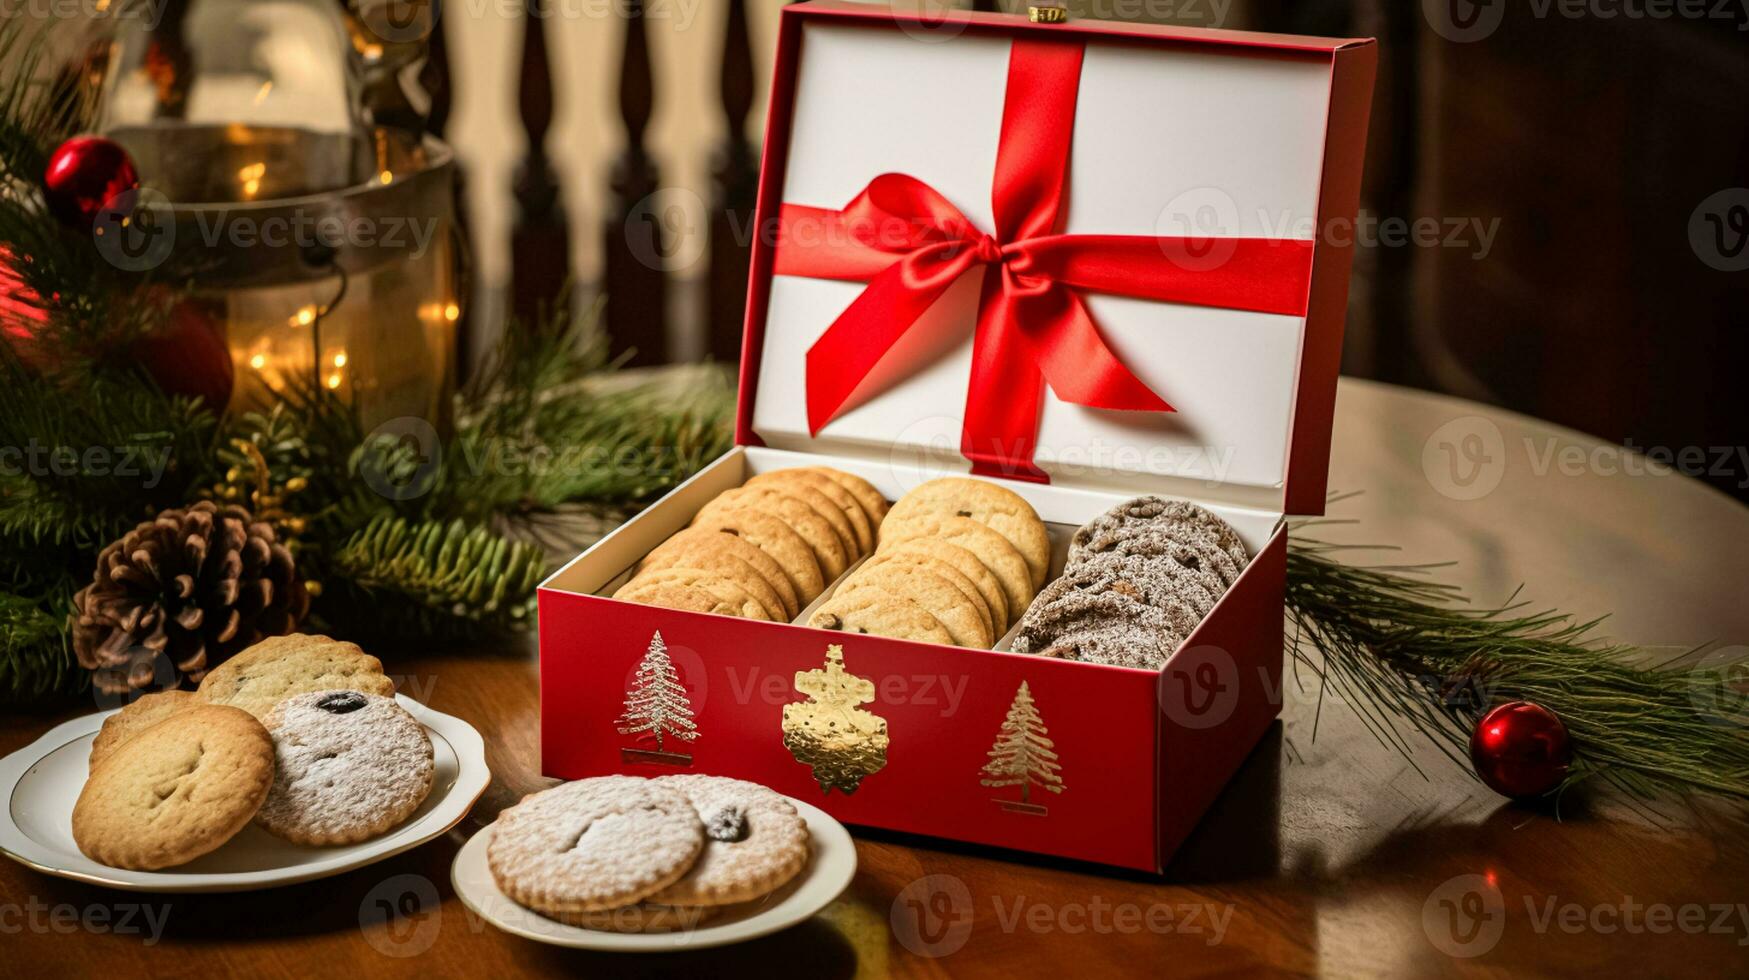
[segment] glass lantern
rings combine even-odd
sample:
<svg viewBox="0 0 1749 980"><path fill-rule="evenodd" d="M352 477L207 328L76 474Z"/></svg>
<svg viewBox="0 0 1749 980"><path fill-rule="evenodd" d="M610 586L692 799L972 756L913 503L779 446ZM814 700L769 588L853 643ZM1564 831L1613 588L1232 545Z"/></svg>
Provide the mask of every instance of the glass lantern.
<svg viewBox="0 0 1749 980"><path fill-rule="evenodd" d="M235 372L231 408L264 408L290 387L316 385L339 393L357 408L367 428L404 415L444 424L453 387L457 287L452 154L437 139L366 123L359 99L360 57L334 0L131 0L117 9L100 113L102 131L131 152L142 179L141 218L168 231L169 245L141 251L138 262L183 285L222 329Z"/></svg>

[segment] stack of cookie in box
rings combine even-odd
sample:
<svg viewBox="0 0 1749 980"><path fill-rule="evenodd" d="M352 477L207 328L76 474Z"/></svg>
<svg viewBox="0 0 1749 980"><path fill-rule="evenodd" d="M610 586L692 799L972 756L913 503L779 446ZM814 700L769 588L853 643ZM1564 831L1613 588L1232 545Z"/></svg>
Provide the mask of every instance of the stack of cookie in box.
<svg viewBox="0 0 1749 980"><path fill-rule="evenodd" d="M872 485L854 475L824 467L784 469L754 477L744 485L721 494L700 510L689 528L669 539L644 559L631 580L615 592L614 597L655 606L789 623L848 568L874 549L875 531L887 513L887 501Z"/></svg>
<svg viewBox="0 0 1749 980"><path fill-rule="evenodd" d="M927 481L904 495L892 508L880 526L876 553L839 585L808 621L810 626L983 649L992 649L1027 606L1048 573L1051 545L1044 523L1024 498L996 484L971 478L949 477Z"/></svg>
<svg viewBox="0 0 1749 980"><path fill-rule="evenodd" d="M1014 651L1143 669L1157 669L1185 641L1249 562L1246 548L1236 531L1221 518L1194 504L1148 496L1129 500L1080 528L1072 537L1064 574L1043 590L1022 619L1012 647Z"/></svg>

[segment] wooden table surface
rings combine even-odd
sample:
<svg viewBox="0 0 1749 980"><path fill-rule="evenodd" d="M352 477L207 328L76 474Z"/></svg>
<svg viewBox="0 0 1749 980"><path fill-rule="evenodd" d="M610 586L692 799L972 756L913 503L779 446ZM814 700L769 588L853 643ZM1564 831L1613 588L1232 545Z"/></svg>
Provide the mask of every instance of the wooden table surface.
<svg viewBox="0 0 1749 980"><path fill-rule="evenodd" d="M264 976L494 976L502 973L834 977L902 975L1308 974L1401 976L1463 974L1740 976L1749 971L1749 844L1741 811L1713 806L1649 816L1618 802L1570 799L1560 815L1506 804L1428 747L1418 757L1425 775L1373 739L1344 705L1325 702L1314 740L1317 687L1290 685L1282 718L1162 878L1035 860L1000 860L974 849L858 831L859 873L846 894L812 921L772 937L724 950L630 958L561 950L510 937L471 915L452 894L448 871L459 844L523 794L538 788L537 665L531 640L439 655L412 648L383 655L405 692L482 730L495 780L469 818L445 838L363 870L273 892L215 896L135 896L64 881L0 860L0 973L23 976L185 976L225 971ZM1403 545L1407 559L1459 561L1450 574L1482 601L1499 601L1522 581L1531 599L1585 616L1611 613L1610 634L1652 648L1749 642L1749 510L1683 476L1639 472L1597 441L1478 405L1348 380L1341 387L1331 488L1365 491L1332 511L1359 520L1342 538ZM15 750L84 707L0 719L0 753Z"/></svg>

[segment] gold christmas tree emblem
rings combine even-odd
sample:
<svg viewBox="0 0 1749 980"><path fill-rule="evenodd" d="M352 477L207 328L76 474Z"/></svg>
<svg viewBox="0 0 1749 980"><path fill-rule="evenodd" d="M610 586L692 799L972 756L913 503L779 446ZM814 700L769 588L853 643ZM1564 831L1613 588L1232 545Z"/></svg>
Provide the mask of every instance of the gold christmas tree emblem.
<svg viewBox="0 0 1749 980"><path fill-rule="evenodd" d="M622 761L628 763L648 763L678 766L691 766L691 754L664 750L664 737L689 742L699 736L685 687L680 682L659 630L653 637L635 673L624 703L624 712L617 722L619 734L631 735L640 740L654 739L655 749L621 748Z"/></svg>
<svg viewBox="0 0 1749 980"><path fill-rule="evenodd" d="M1045 806L1030 802L1030 788L1035 785L1051 793L1061 793L1064 787L1057 755L1034 703L1027 683L1022 681L989 754L990 762L983 767L981 785L994 787L1021 786L1021 800L997 800L998 805L1006 810L1043 816L1048 812Z"/></svg>
<svg viewBox="0 0 1749 980"><path fill-rule="evenodd" d="M863 778L884 768L889 741L886 720L858 706L875 702L874 682L845 671L841 645L829 645L823 668L795 673L794 688L809 700L786 705L782 712L783 743L798 762L810 766L824 793L836 788L847 794L854 793Z"/></svg>

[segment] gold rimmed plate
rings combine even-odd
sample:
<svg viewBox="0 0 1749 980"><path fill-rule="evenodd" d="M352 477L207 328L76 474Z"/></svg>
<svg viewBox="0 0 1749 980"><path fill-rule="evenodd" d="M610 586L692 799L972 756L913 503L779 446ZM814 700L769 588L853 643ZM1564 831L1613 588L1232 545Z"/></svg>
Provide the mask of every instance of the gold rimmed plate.
<svg viewBox="0 0 1749 980"><path fill-rule="evenodd" d="M433 747L435 772L432 792L404 823L369 841L346 846L316 847L293 844L252 825L215 851L183 866L150 872L124 870L97 863L80 852L72 837L71 813L87 777L90 746L102 724L114 711L82 716L55 727L32 744L0 760L0 799L7 803L0 817L0 853L42 873L124 890L170 893L228 892L267 889L343 873L390 857L440 836L463 819L490 782L482 738L471 725L398 694L397 701L424 725Z"/></svg>

